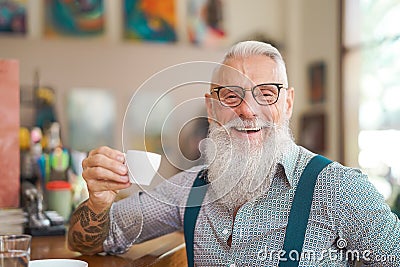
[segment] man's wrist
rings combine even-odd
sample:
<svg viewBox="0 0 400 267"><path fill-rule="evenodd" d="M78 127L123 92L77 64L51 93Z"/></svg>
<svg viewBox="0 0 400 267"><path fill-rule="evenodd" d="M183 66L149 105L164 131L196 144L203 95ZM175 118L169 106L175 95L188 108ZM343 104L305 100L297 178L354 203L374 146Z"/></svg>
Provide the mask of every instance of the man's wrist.
<svg viewBox="0 0 400 267"><path fill-rule="evenodd" d="M101 196L102 193L90 193L89 198L87 201L86 205L87 205L89 209L98 214L110 209L114 201L114 198L107 197Z"/></svg>

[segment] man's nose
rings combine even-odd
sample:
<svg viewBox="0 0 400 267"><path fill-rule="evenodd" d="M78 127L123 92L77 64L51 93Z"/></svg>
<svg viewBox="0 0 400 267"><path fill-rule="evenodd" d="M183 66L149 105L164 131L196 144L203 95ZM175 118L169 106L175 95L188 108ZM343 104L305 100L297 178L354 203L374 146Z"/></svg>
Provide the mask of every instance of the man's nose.
<svg viewBox="0 0 400 267"><path fill-rule="evenodd" d="M235 111L239 117L249 119L251 119L258 116L257 113L258 113L259 105L255 100L251 92L246 90L245 95L245 96L241 104L237 107Z"/></svg>

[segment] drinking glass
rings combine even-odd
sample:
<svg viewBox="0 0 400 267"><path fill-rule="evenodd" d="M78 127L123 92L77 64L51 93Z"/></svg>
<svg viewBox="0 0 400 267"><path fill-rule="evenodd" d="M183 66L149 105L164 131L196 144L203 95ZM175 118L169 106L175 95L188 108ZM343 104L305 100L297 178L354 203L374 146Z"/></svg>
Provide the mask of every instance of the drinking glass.
<svg viewBox="0 0 400 267"><path fill-rule="evenodd" d="M31 235L0 235L0 267L26 267L29 265L30 255Z"/></svg>

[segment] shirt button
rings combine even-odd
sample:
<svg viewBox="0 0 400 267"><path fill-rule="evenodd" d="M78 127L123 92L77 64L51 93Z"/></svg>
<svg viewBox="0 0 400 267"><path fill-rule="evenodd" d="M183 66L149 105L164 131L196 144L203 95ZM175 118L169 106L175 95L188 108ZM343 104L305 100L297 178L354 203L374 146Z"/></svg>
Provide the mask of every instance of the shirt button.
<svg viewBox="0 0 400 267"><path fill-rule="evenodd" d="M229 232L229 230L227 229L225 229L221 232L225 235L227 235Z"/></svg>

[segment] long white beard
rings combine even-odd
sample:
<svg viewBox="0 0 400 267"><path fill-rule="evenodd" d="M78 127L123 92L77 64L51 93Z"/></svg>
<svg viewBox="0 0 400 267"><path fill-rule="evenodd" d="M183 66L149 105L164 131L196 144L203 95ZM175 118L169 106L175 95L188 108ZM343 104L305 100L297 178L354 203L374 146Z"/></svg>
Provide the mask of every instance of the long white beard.
<svg viewBox="0 0 400 267"><path fill-rule="evenodd" d="M208 168L208 177L210 184L211 193L214 199L219 201L229 208L233 209L242 205L251 199L266 193L270 187L272 176L275 172L278 159L282 156L288 142L292 140L287 120L279 126L275 124L259 120L249 121L244 121L238 118L229 122L223 126L219 126L214 123L210 126L209 138L205 145L205 157ZM250 139L236 138L231 135L232 127L244 127L263 127L263 138L254 140Z"/></svg>

